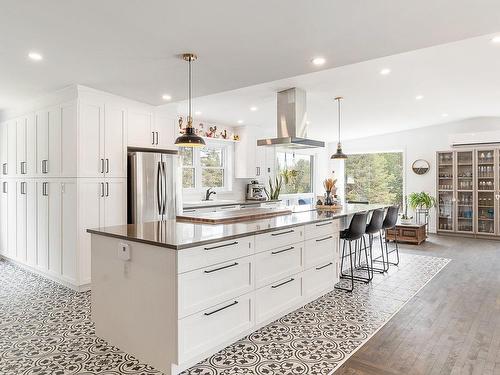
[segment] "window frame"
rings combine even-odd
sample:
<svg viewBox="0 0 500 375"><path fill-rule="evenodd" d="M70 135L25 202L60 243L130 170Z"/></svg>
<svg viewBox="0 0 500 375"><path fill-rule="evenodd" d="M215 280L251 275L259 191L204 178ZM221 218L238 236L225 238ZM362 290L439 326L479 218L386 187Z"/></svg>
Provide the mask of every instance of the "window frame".
<svg viewBox="0 0 500 375"><path fill-rule="evenodd" d="M293 154L298 155L305 156L309 157L310 163L310 192L288 193L281 193L279 197L288 198L294 198L299 196L302 197L314 197L315 193L315 172L316 166L315 164L317 159L316 157L317 155L313 153L301 152L282 150L277 150L275 154L275 170L277 175L280 172L278 158L278 153L287 154Z"/></svg>

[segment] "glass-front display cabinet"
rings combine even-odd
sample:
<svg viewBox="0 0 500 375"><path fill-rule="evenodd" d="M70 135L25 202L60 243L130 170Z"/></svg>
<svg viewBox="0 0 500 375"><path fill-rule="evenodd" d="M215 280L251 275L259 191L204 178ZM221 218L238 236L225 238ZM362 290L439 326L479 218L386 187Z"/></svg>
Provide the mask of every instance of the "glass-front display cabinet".
<svg viewBox="0 0 500 375"><path fill-rule="evenodd" d="M474 207L475 200L474 193L474 156L473 151L456 151L456 199L457 213L456 228L457 232L474 233L474 220L475 222Z"/></svg>
<svg viewBox="0 0 500 375"><path fill-rule="evenodd" d="M438 218L437 222L438 230L443 231L455 231L454 218L454 201L455 203L454 192L455 187L454 178L454 162L455 158L454 152L441 152L437 154L438 166L438 182L437 206Z"/></svg>
<svg viewBox="0 0 500 375"><path fill-rule="evenodd" d="M476 151L476 155L477 165L476 169L477 177L477 233L488 234L495 234L496 230L495 226L496 212L496 192L498 189L495 183L496 182L495 175L495 149L481 149Z"/></svg>

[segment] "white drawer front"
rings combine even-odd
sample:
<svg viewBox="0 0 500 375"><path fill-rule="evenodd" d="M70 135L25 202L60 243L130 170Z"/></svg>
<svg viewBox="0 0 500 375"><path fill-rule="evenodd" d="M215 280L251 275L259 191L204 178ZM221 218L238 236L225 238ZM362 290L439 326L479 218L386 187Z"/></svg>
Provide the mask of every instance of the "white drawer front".
<svg viewBox="0 0 500 375"><path fill-rule="evenodd" d="M317 266L311 268L303 273L303 286L304 294L308 299L322 295L333 288L338 279L337 274L337 264L332 258L331 260Z"/></svg>
<svg viewBox="0 0 500 375"><path fill-rule="evenodd" d="M305 225L305 239L307 240L319 237L324 237L330 235L339 236L339 220L332 220L330 221L324 221Z"/></svg>
<svg viewBox="0 0 500 375"><path fill-rule="evenodd" d="M284 229L262 234L255 236L255 251L259 252L276 248L294 244L298 242L303 241L303 226L299 226L291 228Z"/></svg>
<svg viewBox="0 0 500 375"><path fill-rule="evenodd" d="M178 252L178 273L186 272L192 270L197 269L249 255L253 253L253 236L247 236L249 237L238 238L233 240L223 241L217 243L206 245L180 250Z"/></svg>
<svg viewBox="0 0 500 375"><path fill-rule="evenodd" d="M305 241L304 258L304 265L305 269L307 269L335 258L337 253L338 242L338 238L331 235L326 236L317 238Z"/></svg>
<svg viewBox="0 0 500 375"><path fill-rule="evenodd" d="M224 343L229 340L234 341L240 338L249 329L254 325L252 312L253 308L252 294L249 294L230 300L213 307L180 320L178 329L179 341L179 362L182 363L215 347Z"/></svg>
<svg viewBox="0 0 500 375"><path fill-rule="evenodd" d="M250 256L207 267L178 275L178 284L179 316L180 318L200 311L227 300L249 292L253 289L253 270L252 257Z"/></svg>
<svg viewBox="0 0 500 375"><path fill-rule="evenodd" d="M291 275L298 273L302 270L302 260L303 242L300 243L278 248L259 253L255 255L255 287L259 288Z"/></svg>
<svg viewBox="0 0 500 375"><path fill-rule="evenodd" d="M262 288L256 291L256 300L255 304L256 316L256 323L258 324L282 316L283 311L290 309L299 305L302 300L301 276L293 276L278 281L268 286Z"/></svg>

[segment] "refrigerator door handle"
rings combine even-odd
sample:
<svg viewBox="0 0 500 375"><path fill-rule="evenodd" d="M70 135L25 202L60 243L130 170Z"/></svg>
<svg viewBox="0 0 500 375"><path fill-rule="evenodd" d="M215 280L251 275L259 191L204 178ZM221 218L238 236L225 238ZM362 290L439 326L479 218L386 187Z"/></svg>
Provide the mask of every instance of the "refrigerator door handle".
<svg viewBox="0 0 500 375"><path fill-rule="evenodd" d="M161 214L162 208L161 189L162 191L161 182L161 163L162 162L158 161L157 168L157 184L156 188L157 192L157 198L158 212L160 216Z"/></svg>
<svg viewBox="0 0 500 375"><path fill-rule="evenodd" d="M166 210L167 198L167 178L165 162L163 160L162 163L163 178L162 189L162 198L163 204L162 211L162 215L165 215Z"/></svg>

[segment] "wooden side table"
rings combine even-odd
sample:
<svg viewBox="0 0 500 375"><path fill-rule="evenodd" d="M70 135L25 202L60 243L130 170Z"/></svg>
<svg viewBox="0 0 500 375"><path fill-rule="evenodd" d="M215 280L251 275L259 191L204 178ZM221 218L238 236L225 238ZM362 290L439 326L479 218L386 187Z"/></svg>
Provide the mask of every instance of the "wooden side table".
<svg viewBox="0 0 500 375"><path fill-rule="evenodd" d="M390 241L394 241L397 236L398 242L405 243L416 244L418 245L425 241L427 237L426 232L426 224L397 224L395 228L396 229L386 230L386 240Z"/></svg>

